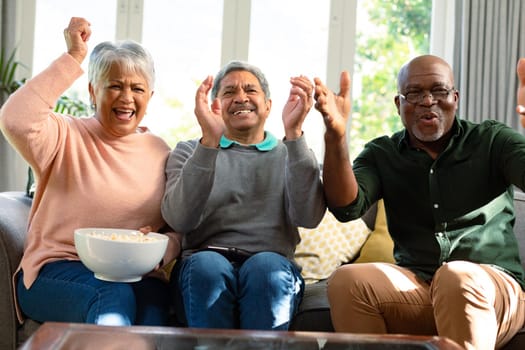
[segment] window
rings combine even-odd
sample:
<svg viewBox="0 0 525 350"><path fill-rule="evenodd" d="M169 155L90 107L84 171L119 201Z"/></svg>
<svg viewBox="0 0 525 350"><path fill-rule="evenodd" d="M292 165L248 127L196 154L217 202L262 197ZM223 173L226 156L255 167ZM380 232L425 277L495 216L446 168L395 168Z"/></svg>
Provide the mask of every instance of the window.
<svg viewBox="0 0 525 350"><path fill-rule="evenodd" d="M207 75L213 75L230 59L246 60L260 67L269 79L273 103L272 111L266 127L278 137L283 135L281 112L289 92L289 76L304 74L312 78L318 76L334 89L338 88L338 76L343 68L352 72L353 106L350 131L351 155L356 155L366 141L383 134L388 134L400 127L399 118L393 108L394 83L399 65L412 55L431 51L407 39L429 43L429 15L433 13L434 53L443 56L450 61L453 42L454 0L415 0L408 2L404 0L381 1L377 0L226 0L92 0L85 3L67 0L28 0L15 2L22 11L35 12L33 47L28 37L21 38L24 49L19 61L32 67L33 74L40 72L67 48L61 33L72 16L82 16L91 21L93 33L89 43L90 47L101 41L129 35L142 43L152 54L156 63L157 77L155 89L144 123L173 146L179 140L200 136L200 129L193 113L195 89ZM307 117L304 127L307 140L321 162L324 153L323 140L324 126L318 112L313 109ZM85 73L66 94L88 102L87 77ZM20 172L16 178L23 179L14 186L8 183L7 189L23 188L25 175ZM16 33L15 38L22 34L27 36L33 23L24 23L22 33ZM135 12L120 11L124 5ZM87 72L87 58L83 67Z"/></svg>
<svg viewBox="0 0 525 350"><path fill-rule="evenodd" d="M289 77L302 74L312 78L317 76L326 82L328 69L340 71L339 67L328 67L329 43L331 16L348 21L339 14L330 14L332 1L320 2L316 0L252 0L248 3L228 2L227 6L236 6L235 11L242 11L235 20L249 18L247 32L231 38L222 36L225 27L230 31L245 30L234 23L223 23L223 1L211 0L164 0L146 1L132 0L129 5L136 4L142 13L138 17L141 23L130 24L142 28L141 41L155 59L157 75L154 95L143 123L173 146L179 140L200 136L200 129L193 112L195 91L202 80L208 75L214 75L225 62L221 62L222 40L239 40L231 45L247 46L247 54L239 49L229 55L247 56L230 58L245 60L261 68L269 80L273 104L266 128L280 138L284 136L281 112L289 93ZM374 137L397 130L401 126L392 101L395 94L395 73L401 64L415 54L428 52L432 0L417 0L408 4L402 0L395 0L385 3L379 0L357 1L355 70L352 75L353 106L350 143L353 155L357 154L365 142ZM66 48L64 40L60 34L71 16L82 16L91 21L93 33L89 43L90 47L103 40L113 40L116 36L117 20L123 20L117 8L127 1L92 0L89 4L74 3L67 0L37 0L36 5L34 60L34 72L41 71ZM304 124L305 136L320 161L323 156L323 123L318 112L313 107ZM70 88L69 94L88 102L86 74ZM332 47L332 51L340 49L337 45ZM83 65L87 71L87 58Z"/></svg>
<svg viewBox="0 0 525 350"><path fill-rule="evenodd" d="M378 136L389 135L403 128L394 103L394 97L397 93L397 73L400 67L410 59L418 55L429 53L430 41L430 29L432 5L432 0L413 0L409 2L402 0L392 0L388 2L378 0L358 1L355 65L353 80L353 92L352 121L350 129L350 156L356 157L366 142Z"/></svg>
<svg viewBox="0 0 525 350"><path fill-rule="evenodd" d="M150 104L144 123L156 133L161 135L173 148L178 140L200 137L201 131L193 112L196 89L207 75L214 75L220 68L223 2L215 0L156 0L144 2L143 43L154 57L156 66L156 83L155 92Z"/></svg>
<svg viewBox="0 0 525 350"><path fill-rule="evenodd" d="M36 12L34 46L33 59L33 74L37 74L46 68L55 59L63 52L66 52L67 48L62 32L67 26L71 17L83 17L90 21L92 29L92 35L88 43L91 50L98 43L105 40L111 40L115 37L117 2L116 0L92 0L88 2L75 2L67 0L38 0L36 3ZM88 57L87 56L82 65L85 72L83 76L75 82L69 93L71 95L89 103L87 72Z"/></svg>
<svg viewBox="0 0 525 350"><path fill-rule="evenodd" d="M278 138L282 138L284 134L282 119L282 110L288 98L290 87L289 78L302 74L310 78L319 77L326 82L326 74L330 2L313 0L252 0L250 36L249 41L249 62L259 67L265 74L269 82L272 100L272 110L266 125L268 129ZM303 126L306 139L320 161L322 160L324 139L321 131L324 127L320 114L313 107Z"/></svg>

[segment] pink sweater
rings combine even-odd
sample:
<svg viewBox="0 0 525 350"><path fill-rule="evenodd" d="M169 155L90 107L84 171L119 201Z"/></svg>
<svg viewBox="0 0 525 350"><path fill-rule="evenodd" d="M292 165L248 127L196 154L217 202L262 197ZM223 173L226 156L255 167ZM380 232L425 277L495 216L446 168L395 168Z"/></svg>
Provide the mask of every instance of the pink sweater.
<svg viewBox="0 0 525 350"><path fill-rule="evenodd" d="M115 137L107 133L95 118L78 118L52 113L55 102L83 72L79 64L69 54L63 54L45 70L30 80L8 99L0 111L0 128L10 143L33 168L38 184L31 211L24 254L19 268L23 269L25 287L30 288L43 264L58 260L79 260L74 245L74 229L82 227L99 227L136 229L148 225L157 230L164 225L160 209L165 183L164 167L170 149L164 141L143 128L139 132L122 137Z"/></svg>

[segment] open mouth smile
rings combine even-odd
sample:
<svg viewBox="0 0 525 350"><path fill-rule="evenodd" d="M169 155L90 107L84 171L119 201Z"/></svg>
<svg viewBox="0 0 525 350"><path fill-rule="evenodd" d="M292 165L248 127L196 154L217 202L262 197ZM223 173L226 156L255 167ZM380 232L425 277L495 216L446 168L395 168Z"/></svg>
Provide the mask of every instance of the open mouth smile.
<svg viewBox="0 0 525 350"><path fill-rule="evenodd" d="M131 120L135 114L135 111L133 110L114 109L113 109L113 111L115 114L117 118L117 119L125 121Z"/></svg>
<svg viewBox="0 0 525 350"><path fill-rule="evenodd" d="M254 110L248 109L241 109L243 110L238 110L234 112L233 113L234 116L238 116L248 114L252 112Z"/></svg>

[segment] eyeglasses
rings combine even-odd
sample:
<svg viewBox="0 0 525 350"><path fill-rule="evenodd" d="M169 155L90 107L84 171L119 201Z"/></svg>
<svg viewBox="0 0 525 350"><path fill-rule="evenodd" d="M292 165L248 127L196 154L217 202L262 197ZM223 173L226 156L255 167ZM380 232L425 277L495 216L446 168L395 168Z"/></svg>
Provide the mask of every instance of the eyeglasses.
<svg viewBox="0 0 525 350"><path fill-rule="evenodd" d="M455 87L448 89L437 89L429 91L417 91L409 92L405 94L398 94L398 96L405 100L409 103L414 104L419 104L423 101L426 96L429 96L432 100L438 102L445 101L449 98L450 93L455 91Z"/></svg>

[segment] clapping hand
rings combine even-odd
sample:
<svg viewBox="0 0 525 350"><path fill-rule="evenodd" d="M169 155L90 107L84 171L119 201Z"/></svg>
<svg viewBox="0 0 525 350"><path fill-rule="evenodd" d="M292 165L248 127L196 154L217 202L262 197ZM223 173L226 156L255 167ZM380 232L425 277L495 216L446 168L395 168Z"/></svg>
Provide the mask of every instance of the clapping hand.
<svg viewBox="0 0 525 350"><path fill-rule="evenodd" d="M211 107L209 106L208 95L213 85L213 77L208 76L198 88L195 99L195 114L202 131L202 135L201 144L208 147L217 147L221 137L225 129L225 125L222 116L222 107L219 99L215 98L212 102Z"/></svg>
<svg viewBox="0 0 525 350"><path fill-rule="evenodd" d="M290 80L291 86L289 97L284 107L282 116L285 132L285 136L287 140L291 140L299 138L302 134L302 126L305 119L313 104L312 91L313 93L313 86L310 80L306 77L302 75L298 77L292 77Z"/></svg>
<svg viewBox="0 0 525 350"><path fill-rule="evenodd" d="M351 105L350 86L351 82L349 73L345 71L341 73L340 80L340 92L336 95L318 78L314 78L315 86L315 92L314 97L316 101L315 108L322 114L326 129L327 135L332 135L339 138L344 137L346 130L346 125L351 109Z"/></svg>

